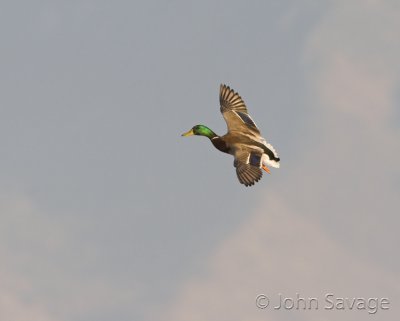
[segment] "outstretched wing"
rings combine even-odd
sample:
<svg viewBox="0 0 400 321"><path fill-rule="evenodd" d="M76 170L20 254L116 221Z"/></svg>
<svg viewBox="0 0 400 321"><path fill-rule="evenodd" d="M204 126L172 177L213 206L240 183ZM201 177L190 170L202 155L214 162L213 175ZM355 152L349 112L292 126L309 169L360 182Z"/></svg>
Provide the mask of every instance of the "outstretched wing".
<svg viewBox="0 0 400 321"><path fill-rule="evenodd" d="M236 172L240 183L246 185L244 186L249 186L253 185L260 180L262 176L261 163L262 154L254 153L256 152L249 152L244 150L240 150L235 153L234 165L236 168Z"/></svg>
<svg viewBox="0 0 400 321"><path fill-rule="evenodd" d="M228 86L221 84L220 89L220 110L227 124L228 130L229 132L236 131L245 132L255 134L260 134L260 132L256 125L248 113L247 108L244 102L238 93L237 93Z"/></svg>

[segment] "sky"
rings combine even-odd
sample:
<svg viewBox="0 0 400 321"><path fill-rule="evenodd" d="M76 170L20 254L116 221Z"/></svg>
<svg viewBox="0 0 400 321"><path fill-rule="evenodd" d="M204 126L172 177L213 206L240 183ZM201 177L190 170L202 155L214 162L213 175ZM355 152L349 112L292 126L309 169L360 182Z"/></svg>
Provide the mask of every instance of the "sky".
<svg viewBox="0 0 400 321"><path fill-rule="evenodd" d="M74 321L131 320L145 321L250 320L397 320L400 312L399 202L400 182L400 78L400 3L391 0L283 1L105 1L101 0L43 1L22 1L0 3L0 112L0 261L0 320ZM220 153L203 137L181 138L181 134L196 124L205 124L222 136L227 129L219 110L218 94L220 82L229 85L241 95L264 136L279 153L282 165L251 188L243 187L236 178L232 156ZM330 293L336 298L388 298L388 309L369 313L369 309L324 309L326 295ZM274 309L280 297L317 297L320 309ZM262 310L255 304L257 295L268 297L270 305Z"/></svg>

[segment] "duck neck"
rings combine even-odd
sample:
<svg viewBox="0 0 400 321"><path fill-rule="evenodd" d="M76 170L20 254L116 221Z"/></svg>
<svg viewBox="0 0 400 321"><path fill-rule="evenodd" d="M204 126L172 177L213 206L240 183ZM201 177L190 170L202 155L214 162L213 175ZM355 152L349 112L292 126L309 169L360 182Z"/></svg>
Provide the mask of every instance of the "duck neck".
<svg viewBox="0 0 400 321"><path fill-rule="evenodd" d="M219 137L218 135L209 128L205 126L202 126L200 133L201 137L202 136L208 137L211 141L214 138Z"/></svg>

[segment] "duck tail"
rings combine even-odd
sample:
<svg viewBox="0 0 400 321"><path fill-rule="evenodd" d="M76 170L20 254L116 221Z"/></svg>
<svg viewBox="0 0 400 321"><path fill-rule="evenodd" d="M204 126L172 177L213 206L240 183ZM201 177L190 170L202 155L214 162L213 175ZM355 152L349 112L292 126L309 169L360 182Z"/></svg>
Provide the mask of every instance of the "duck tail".
<svg viewBox="0 0 400 321"><path fill-rule="evenodd" d="M271 144L267 143L264 145L272 152L263 154L262 159L262 163L266 166L270 166L275 168L279 168L280 166L280 162L279 164L280 159L277 153Z"/></svg>

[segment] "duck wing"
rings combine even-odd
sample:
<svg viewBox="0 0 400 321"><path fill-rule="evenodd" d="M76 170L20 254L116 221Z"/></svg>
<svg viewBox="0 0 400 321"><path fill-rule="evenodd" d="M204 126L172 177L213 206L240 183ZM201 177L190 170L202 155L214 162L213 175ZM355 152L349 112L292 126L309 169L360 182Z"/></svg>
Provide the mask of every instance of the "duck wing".
<svg viewBox="0 0 400 321"><path fill-rule="evenodd" d="M244 186L249 186L253 185L260 180L262 176L261 163L262 154L253 151L239 150L234 153L235 160L234 158L234 166L236 169L236 173L240 183L246 185Z"/></svg>
<svg viewBox="0 0 400 321"><path fill-rule="evenodd" d="M220 110L227 124L228 132L232 132L236 131L249 134L254 137L260 136L260 132L255 123L252 119L248 113L247 108L244 102L238 93L233 90L227 85L221 84L220 87L220 93L219 97L220 101Z"/></svg>

